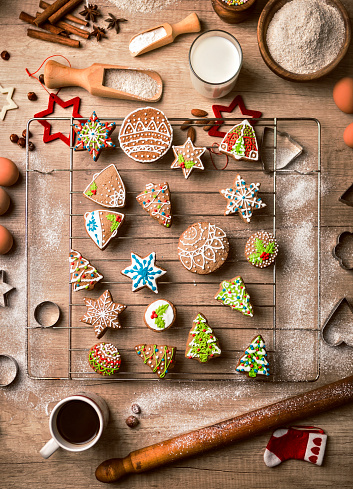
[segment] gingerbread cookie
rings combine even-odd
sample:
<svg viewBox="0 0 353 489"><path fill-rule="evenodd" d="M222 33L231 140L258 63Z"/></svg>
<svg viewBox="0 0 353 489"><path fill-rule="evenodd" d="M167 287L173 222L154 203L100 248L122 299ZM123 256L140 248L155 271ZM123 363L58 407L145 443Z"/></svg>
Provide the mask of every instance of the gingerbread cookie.
<svg viewBox="0 0 353 489"><path fill-rule="evenodd" d="M222 229L208 222L197 222L186 229L180 237L178 247L178 253L180 261L186 269L194 273L203 274L208 274L218 269L226 261L229 251L229 243L225 233Z"/></svg>
<svg viewBox="0 0 353 489"><path fill-rule="evenodd" d="M194 358L201 363L205 363L210 359L219 356L221 352L218 341L208 323L206 318L203 314L199 313L193 322L194 324L193 328L190 330L187 342L185 357L190 359Z"/></svg>
<svg viewBox="0 0 353 489"><path fill-rule="evenodd" d="M140 205L149 213L151 217L155 219L162 225L168 228L172 225L172 212L169 187L167 182L157 184L149 183L145 186L145 190L140 194L136 198Z"/></svg>
<svg viewBox="0 0 353 489"><path fill-rule="evenodd" d="M164 378L167 373L175 366L175 356L177 348L172 346L164 345L149 345L143 344L134 347L136 352L144 362L146 364L150 367L152 371L156 373L159 378Z"/></svg>
<svg viewBox="0 0 353 489"><path fill-rule="evenodd" d="M98 281L100 281L103 277L89 262L89 261L82 256L78 251L71 250L69 257L70 265L70 270L71 280L73 291L77 291L83 289L92 290Z"/></svg>
<svg viewBox="0 0 353 489"><path fill-rule="evenodd" d="M110 240L116 236L120 227L124 220L124 214L112 211L99 210L84 213L85 226L87 233L96 245L102 250L107 246Z"/></svg>
<svg viewBox="0 0 353 489"><path fill-rule="evenodd" d="M258 146L255 132L253 128L247 120L245 120L230 129L222 141L219 147L220 152L228 155L232 157L236 160L241 160L258 161Z"/></svg>
<svg viewBox="0 0 353 489"><path fill-rule="evenodd" d="M123 270L120 273L132 279L132 291L134 292L139 290L144 287L147 287L154 292L158 294L157 280L166 273L166 270L155 266L156 254L153 252L143 258L134 253L131 253L131 264Z"/></svg>
<svg viewBox="0 0 353 489"><path fill-rule="evenodd" d="M271 265L275 260L277 256L278 252L278 246L277 242L275 238L271 233L265 231L261 231L255 233L251 235L246 244L245 249L245 256L248 261L254 266L260 268L265 268Z"/></svg>
<svg viewBox="0 0 353 489"><path fill-rule="evenodd" d="M197 169L204 170L204 167L201 158L206 149L205 147L195 147L189 137L183 146L173 146L173 150L175 158L171 166L172 169L181 168L183 171L185 179L189 177L193 169Z"/></svg>
<svg viewBox="0 0 353 489"><path fill-rule="evenodd" d="M80 321L93 326L96 335L99 340L102 337L108 329L117 329L121 328L119 320L119 314L126 309L127 306L118 303L114 303L110 291L106 290L98 299L83 298L83 299L87 308L85 315L80 318Z"/></svg>
<svg viewBox="0 0 353 489"><path fill-rule="evenodd" d="M249 346L245 351L244 354L240 359L235 369L238 372L244 373L248 373L249 377L255 377L258 375L262 375L269 376L269 365L267 359L267 354L265 344L260 334L254 338Z"/></svg>
<svg viewBox="0 0 353 489"><path fill-rule="evenodd" d="M95 372L100 374L104 376L109 376L117 373L120 367L121 363L121 357L117 348L113 344L109 343L98 343L90 349L88 358L90 365Z"/></svg>
<svg viewBox="0 0 353 489"><path fill-rule="evenodd" d="M222 303L223 305L227 305L233 309L238 311L242 313L243 315L253 317L253 310L252 306L250 302L250 297L247 291L244 283L241 277L239 276L233 278L228 281L225 280L221 282L219 290L215 296L215 299Z"/></svg>
<svg viewBox="0 0 353 489"><path fill-rule="evenodd" d="M94 161L97 161L103 148L114 148L115 146L110 137L116 126L114 122L110 123L106 122L104 123L100 122L95 112L93 112L92 117L84 123L80 121L78 125L74 125L74 129L77 135L77 143L73 151L82 150L88 150Z"/></svg>
<svg viewBox="0 0 353 489"><path fill-rule="evenodd" d="M227 202L227 206L224 215L229 215L237 212L245 222L250 222L252 215L254 209L259 209L264 207L267 205L260 200L262 199L255 197L260 187L260 183L251 183L248 187L238 173L234 181L233 186L234 187L218 190Z"/></svg>
<svg viewBox="0 0 353 489"><path fill-rule="evenodd" d="M165 330L169 328L174 324L176 316L176 310L173 304L166 300L160 299L162 300L157 300L149 304L145 311L144 316L144 320L146 325L151 329L160 332Z"/></svg>
<svg viewBox="0 0 353 489"><path fill-rule="evenodd" d="M83 193L84 196L93 201L105 207L113 208L122 207L125 205L125 201L126 193L124 184L114 164L111 164L100 172L93 175L92 180Z"/></svg>
<svg viewBox="0 0 353 489"><path fill-rule="evenodd" d="M124 120L121 127L119 135L120 148L131 158L136 161L144 163L149 163L160 159L169 149L171 145L173 136L173 130L167 118L161 110L150 107L145 107L131 112Z"/></svg>

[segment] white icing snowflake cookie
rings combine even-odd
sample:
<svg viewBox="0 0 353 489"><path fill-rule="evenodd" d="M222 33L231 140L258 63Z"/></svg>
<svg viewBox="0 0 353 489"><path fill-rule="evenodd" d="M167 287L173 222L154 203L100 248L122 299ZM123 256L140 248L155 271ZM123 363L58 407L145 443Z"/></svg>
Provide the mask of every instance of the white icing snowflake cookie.
<svg viewBox="0 0 353 489"><path fill-rule="evenodd" d="M155 265L156 255L154 251L147 256L143 258L135 253L131 253L131 265L122 270L121 274L131 278L132 282L132 291L134 292L139 290L144 287L146 287L158 294L157 280L166 273L166 270L160 268Z"/></svg>
<svg viewBox="0 0 353 489"><path fill-rule="evenodd" d="M144 318L145 324L151 329L160 332L165 330L169 328L174 324L176 316L176 310L173 304L166 300L160 299L162 300L157 300L148 305L145 311Z"/></svg>

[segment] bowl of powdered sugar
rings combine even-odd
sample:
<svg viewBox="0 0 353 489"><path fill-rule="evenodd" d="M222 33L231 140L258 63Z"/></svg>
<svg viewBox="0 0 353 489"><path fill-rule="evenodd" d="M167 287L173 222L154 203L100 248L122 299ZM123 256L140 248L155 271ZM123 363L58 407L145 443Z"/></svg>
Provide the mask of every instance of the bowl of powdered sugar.
<svg viewBox="0 0 353 489"><path fill-rule="evenodd" d="M351 40L351 25L348 13L339 0L269 0L262 12L259 20L257 32L260 52L265 62L274 73L285 79L293 81L308 81L317 79L331 72L345 56Z"/></svg>

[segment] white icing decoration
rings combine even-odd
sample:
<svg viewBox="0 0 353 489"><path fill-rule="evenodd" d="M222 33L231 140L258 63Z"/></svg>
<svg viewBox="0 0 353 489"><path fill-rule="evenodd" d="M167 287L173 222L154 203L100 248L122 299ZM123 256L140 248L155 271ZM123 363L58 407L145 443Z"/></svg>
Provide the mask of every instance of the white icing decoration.
<svg viewBox="0 0 353 489"><path fill-rule="evenodd" d="M99 343L101 344L97 345L98 355L111 361L112 360L117 361L120 359L121 355L120 355L118 350L113 344L109 343Z"/></svg>
<svg viewBox="0 0 353 489"><path fill-rule="evenodd" d="M93 326L97 337L101 336L104 331L109 328L114 329L121 328L121 326L118 317L119 313L123 311L126 307L126 306L113 302L112 297L107 289L97 300L86 298L84 300L87 308L87 312L81 319L81 321Z"/></svg>
<svg viewBox="0 0 353 489"><path fill-rule="evenodd" d="M84 216L85 221L85 225L87 232L91 238L100 249L102 249L105 243L103 241L103 236L100 218L98 209L91 212L87 212Z"/></svg>
<svg viewBox="0 0 353 489"><path fill-rule="evenodd" d="M149 327L157 331L163 331L163 329L167 329L174 321L174 312L168 301L164 300L157 300L149 305L145 312L145 320ZM168 304L168 308L161 318L166 322L164 328L160 328L156 326L155 319L150 318L154 310L155 312L157 308L167 304Z"/></svg>
<svg viewBox="0 0 353 489"><path fill-rule="evenodd" d="M202 323L205 330L205 334L213 335L211 339L210 337L207 341L208 344L213 343L213 354L221 355L221 350L216 343L217 343L217 339L214 335L213 330L209 326L206 321L205 317L200 314L192 321L196 324L190 332L189 334L195 334L196 339L199 332L197 328L198 323ZM195 350L193 354L192 351L193 346L199 346L195 342L194 338L188 345L190 348L186 354L187 357L199 357L200 355Z"/></svg>
<svg viewBox="0 0 353 489"><path fill-rule="evenodd" d="M70 277L71 275L70 283L74 284L73 290L76 291L83 289L87 289L89 284L92 282L96 282L100 281L103 277L103 275L99 274L97 270L93 268L89 261L84 258L80 253L74 250L71 250L69 258L70 266ZM89 277L86 277L88 273ZM93 273L95 276L91 276ZM85 277L81 277L84 275Z"/></svg>
<svg viewBox="0 0 353 489"><path fill-rule="evenodd" d="M263 341L261 336L257 336L252 342L246 350L244 354L239 361L239 365L236 367L236 371L241 372L250 372L251 369L249 361L249 355L254 355L256 348L259 348L258 354L264 357L261 359L257 359L256 362L259 366L257 374L261 374L267 376L269 375L268 363L267 358L267 353L265 348L265 344ZM241 362L244 365L240 365ZM256 342L259 340L259 343Z"/></svg>
<svg viewBox="0 0 353 489"><path fill-rule="evenodd" d="M152 183L146 184L146 191L149 192L153 189L154 198L150 198L150 202L145 201L145 203L141 202L143 204L143 208L147 211L149 211L149 207L153 207L155 203L156 204L160 205L160 209L156 208L151 211L150 215L157 219L161 218L165 221L164 225L170 224L171 220L171 215L162 215L162 212L166 212L171 203L169 199L165 202L158 202L158 200L164 196L166 191L169 191L168 185L165 182L162 186L159 184L156 185ZM148 195L143 192L137 196L137 199L146 195ZM167 209L164 209L165 206Z"/></svg>

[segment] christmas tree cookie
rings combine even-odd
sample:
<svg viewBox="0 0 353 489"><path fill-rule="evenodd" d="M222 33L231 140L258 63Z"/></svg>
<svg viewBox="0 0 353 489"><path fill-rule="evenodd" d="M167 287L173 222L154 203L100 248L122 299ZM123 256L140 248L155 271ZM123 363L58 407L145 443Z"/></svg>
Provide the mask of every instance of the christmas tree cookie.
<svg viewBox="0 0 353 489"><path fill-rule="evenodd" d="M174 324L176 316L176 310L173 304L166 300L161 299L153 302L149 304L145 311L144 318L145 324L152 330L161 332L169 328Z"/></svg>
<svg viewBox="0 0 353 489"><path fill-rule="evenodd" d="M208 324L205 316L199 313L193 322L194 326L190 331L188 336L185 357L190 359L194 358L201 363L205 363L210 359L218 356L221 354L221 350L219 346L218 340L214 335L212 330Z"/></svg>
<svg viewBox="0 0 353 489"><path fill-rule="evenodd" d="M109 343L98 343L91 348L89 352L88 360L91 367L94 371L104 376L108 376L112 375L118 371L120 367L121 363L121 357L117 348L113 344Z"/></svg>
<svg viewBox="0 0 353 489"><path fill-rule="evenodd" d="M71 250L69 257L70 265L70 272L71 280L73 291L77 291L83 289L88 290L92 290L98 281L100 281L103 277L89 262L89 261L82 256L78 251Z"/></svg>
<svg viewBox="0 0 353 489"><path fill-rule="evenodd" d="M249 346L245 351L243 356L240 359L235 369L238 372L244 373L248 373L249 377L255 377L259 375L269 376L269 365L267 359L267 354L265 344L260 334L254 338Z"/></svg>
<svg viewBox="0 0 353 489"><path fill-rule="evenodd" d="M263 231L259 231L261 232L254 233L248 240L245 247L245 255L247 260L254 266L260 268L265 268L271 265L275 260L277 256L278 252L278 246L277 242L275 238L271 233Z"/></svg>
<svg viewBox="0 0 353 489"><path fill-rule="evenodd" d="M183 146L172 146L175 158L171 166L172 169L181 168L183 171L185 179L189 177L193 169L205 170L201 159L202 154L206 151L206 147L195 147L189 137Z"/></svg>
<svg viewBox="0 0 353 489"><path fill-rule="evenodd" d="M168 182L158 183L159 184L149 183L145 186L145 190L136 197L136 198L139 203L146 212L149 212L150 216L155 219L163 226L169 228L172 224L172 212L169 187Z"/></svg>
<svg viewBox="0 0 353 489"><path fill-rule="evenodd" d="M164 378L167 373L175 366L175 361L176 347L165 345L152 345L143 344L135 346L135 350L137 354L151 369L160 378Z"/></svg>
<svg viewBox="0 0 353 489"><path fill-rule="evenodd" d="M124 214L112 211L100 210L94 210L96 211L86 212L84 215L85 226L87 233L96 245L102 250L107 246L111 239L117 235L119 229L124 220Z"/></svg>
<svg viewBox="0 0 353 489"><path fill-rule="evenodd" d="M215 296L215 299L222 303L223 305L227 305L233 309L238 311L242 313L243 315L253 317L253 310L252 306L250 302L250 297L247 291L244 283L241 277L239 276L233 278L228 281L224 280L220 285L220 289Z"/></svg>
<svg viewBox="0 0 353 489"><path fill-rule="evenodd" d="M119 173L114 164L111 164L99 173L93 175L93 178L82 194L89 199L103 206L103 207L114 208L123 207L125 204L125 195L126 197L125 187Z"/></svg>
<svg viewBox="0 0 353 489"><path fill-rule="evenodd" d="M146 257L142 258L135 253L131 253L131 265L122 270L121 274L131 278L132 282L132 291L134 292L144 287L148 288L158 294L157 279L165 274L166 270L160 268L155 265L156 255L154 251Z"/></svg>
<svg viewBox="0 0 353 489"><path fill-rule="evenodd" d="M241 160L258 161L258 146L255 132L253 128L246 119L239 124L233 127L226 135L222 141L219 148L220 152L228 155L232 157L236 160Z"/></svg>
<svg viewBox="0 0 353 489"><path fill-rule="evenodd" d="M95 112L93 112L92 117L84 123L80 121L78 125L74 125L74 129L77 135L77 143L73 151L82 150L87 150L90 154L95 162L98 160L101 152L104 148L114 148L115 146L110 137L116 126L115 122L111 123L106 122L104 123L100 122Z"/></svg>

